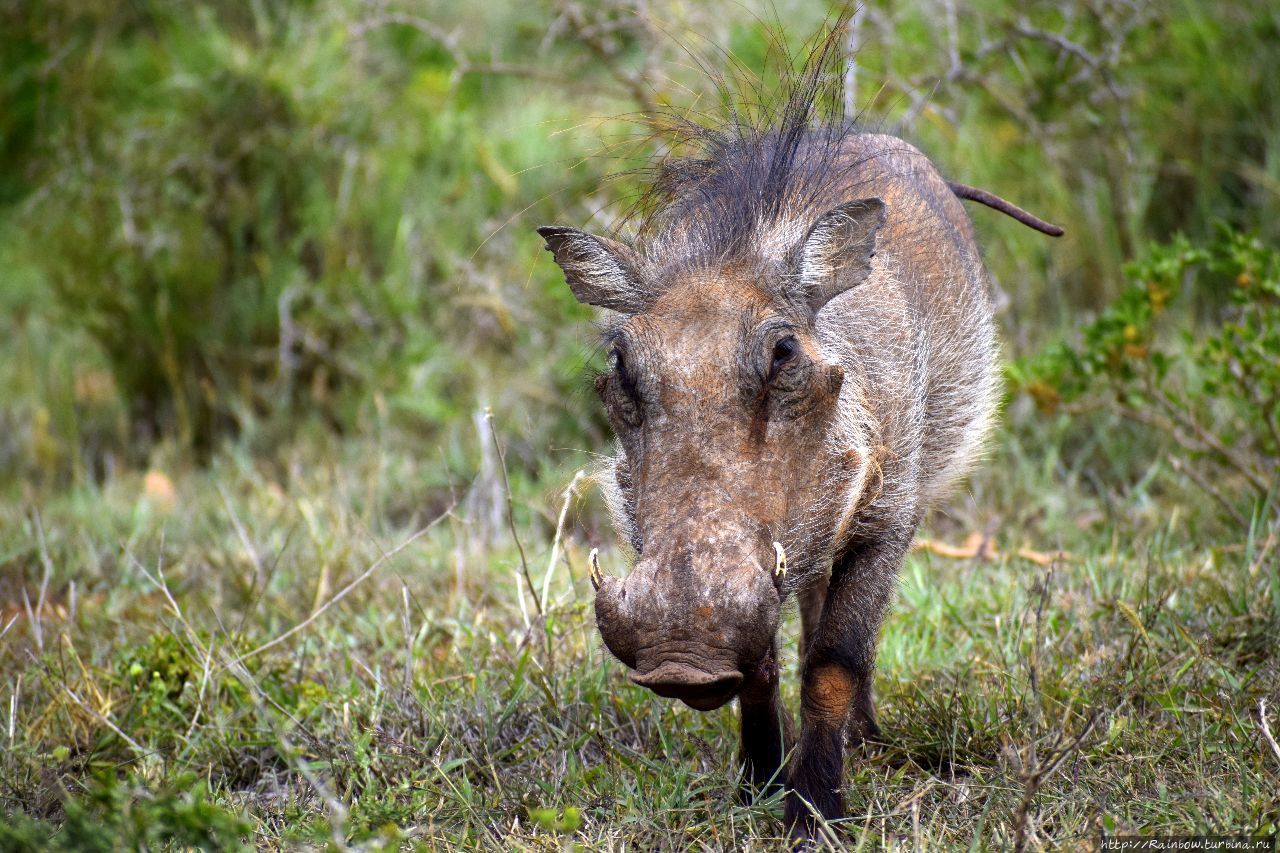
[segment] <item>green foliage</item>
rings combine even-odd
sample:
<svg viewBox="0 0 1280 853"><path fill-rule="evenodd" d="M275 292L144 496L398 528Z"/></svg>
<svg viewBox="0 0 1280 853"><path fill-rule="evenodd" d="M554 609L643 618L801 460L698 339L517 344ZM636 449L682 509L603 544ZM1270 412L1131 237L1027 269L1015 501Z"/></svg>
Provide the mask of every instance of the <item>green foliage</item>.
<svg viewBox="0 0 1280 853"><path fill-rule="evenodd" d="M121 33L117 49L100 56L89 44L72 42L70 56L59 66L64 82L84 85L89 91L68 95L66 124L50 134L85 138L75 151L60 148L49 158L50 185L31 207L32 234L46 256L47 275L67 319L85 329L102 348L141 437L175 429L185 443L202 446L254 396L243 398L250 380L273 374L265 355L277 345L275 308L286 286L304 277L319 206L332 190L340 159L329 140L349 123L344 116L318 128L265 56L289 45L275 38L254 53L236 32L150 8L145 25ZM70 8L53 4L44 11L49 23L84 24Z"/></svg>
<svg viewBox="0 0 1280 853"><path fill-rule="evenodd" d="M1054 345L1010 368L1016 384L1048 411L1062 404L1115 405L1121 413L1154 427L1172 438L1183 458L1173 461L1174 470L1183 470L1241 520L1266 501L1272 513L1280 513L1276 500L1280 479L1280 250L1254 237L1224 228L1216 241L1198 246L1181 237L1166 245L1151 245L1142 257L1125 267L1128 286L1082 330L1079 342ZM1161 320L1180 298L1192 302L1207 316L1192 331L1162 328ZM1243 495L1243 509L1237 512L1227 494Z"/></svg>
<svg viewBox="0 0 1280 853"><path fill-rule="evenodd" d="M1280 241L1280 196L1274 191L1280 168L1280 83L1269 70L1280 64L1280 23L1263 5L1247 2L1221 4L1191 0L1162 4L1135 4L1120 0L1004 2L987 0L951 6L865 2L859 34L857 105L869 123L903 130L939 161L952 178L990 189L1066 227L1067 239L1056 243L976 208L971 212L989 263L1011 300L1006 324L1020 353L1034 348L1050 332L1072 325L1078 312L1114 298L1123 282L1121 267L1152 240L1165 241L1182 232L1197 242L1210 238L1219 219L1273 243Z"/></svg>
<svg viewBox="0 0 1280 853"><path fill-rule="evenodd" d="M58 53L38 92L49 117L26 147L25 168L41 191L29 193L8 236L24 247L16 254L46 282L57 304L32 294L37 309L97 344L129 420L115 447L133 460L156 439L172 435L181 446L207 451L219 437L257 427L306 415L343 429L390 396L396 413L436 430L469 414L488 391L476 386L496 362L515 360L518 344L536 345L544 328L498 284L511 236L496 233L514 206L566 188L564 175L542 167L568 151L570 140L528 130L554 115L551 97L523 101L511 81L459 75L459 58L413 27L365 21L358 8L339 3L292 9L141 4L136 21L122 11L91 14L74 2L53 2L13 16L13 44L43 61ZM574 348L571 340L555 338L544 372L518 393L541 396ZM554 310L580 316L584 312L555 289ZM76 426L69 416L49 428L58 439ZM15 74L20 96L29 97L27 78ZM539 269L539 285L553 282L551 271ZM524 282L528 263L511 265Z"/></svg>
<svg viewBox="0 0 1280 853"><path fill-rule="evenodd" d="M566 808L559 814L555 808L529 808L529 816L539 827L550 832L565 834L572 834L582 827L582 819L580 809L571 806Z"/></svg>
<svg viewBox="0 0 1280 853"><path fill-rule="evenodd" d="M126 649L120 655L119 671L125 688L133 697L132 713L141 725L149 727L148 721L158 722L157 730L164 730L164 722L182 718L185 710L177 706L185 689L198 678L196 664L180 641L173 634L159 634L151 637L144 645ZM167 719L156 720L157 714Z"/></svg>
<svg viewBox="0 0 1280 853"><path fill-rule="evenodd" d="M211 851L250 850L245 840L251 828L244 818L210 801L207 785L189 774L178 774L157 791L110 775L99 775L84 794L64 803L65 818L58 826L19 814L0 823L0 848L18 853L45 851L67 851L71 853L110 853L114 851L192 849Z"/></svg>
<svg viewBox="0 0 1280 853"><path fill-rule="evenodd" d="M636 165L648 150L624 120L597 134L598 117L653 104L713 112L710 79L723 76L739 87L748 113L770 97L825 12L802 4L730 16L680 4L652 9L617 0L567 12L559 2L474 8L452 2L408 11L338 0L272 4L53 1L5 7L1 34L0 149L10 164L0 186L0 260L9 276L0 301L14 319L11 342L0 342L0 380L16 392L0 402L0 467L46 485L100 478L120 462L133 467L166 438L206 459L218 440L239 435L264 454L290 440L303 420L340 433L378 428L394 439L441 446L452 476L475 474L475 413L488 405L520 440L512 446L514 474L537 478L553 448L599 447L607 438L604 422L582 393L591 334L553 267L541 260L528 226L559 218L579 224L615 218L637 191L633 176L601 183L601 174ZM1148 239L1181 229L1199 240L1215 216L1274 239L1279 96L1268 69L1280 65L1274 19L1243 2L1224 9L1187 1L1173 13L1111 0L1021 4L985 0L950 18L928 4L865 4L858 23L854 107L865 122L917 139L955 178L986 186L1067 225L1073 239L1054 245L984 210L974 214L996 278L1009 283L1014 350L1022 353L1119 288L1121 263Z"/></svg>

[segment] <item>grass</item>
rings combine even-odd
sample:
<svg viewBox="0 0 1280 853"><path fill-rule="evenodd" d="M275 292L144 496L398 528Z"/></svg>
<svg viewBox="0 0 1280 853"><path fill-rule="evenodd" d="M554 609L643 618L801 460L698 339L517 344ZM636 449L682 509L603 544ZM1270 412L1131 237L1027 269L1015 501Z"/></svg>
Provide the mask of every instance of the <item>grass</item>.
<svg viewBox="0 0 1280 853"><path fill-rule="evenodd" d="M118 850L138 844L336 848L675 849L771 848L781 839L780 801L739 804L735 776L736 723L731 709L703 715L635 688L602 650L591 618L585 559L596 509L588 502L571 509L542 627L531 602L516 602L518 558L511 542L478 547L460 511L426 510L440 495L414 493L415 466L382 447L310 436L272 467L230 448L207 469L119 478L106 487L72 490L30 512L5 508L8 599L0 657L8 697L0 800L10 818L1 846L102 848L83 827L114 819ZM850 818L829 828L840 846L985 849L1077 847L1106 834L1275 833L1279 763L1260 733L1258 700L1279 704L1274 565L1256 565L1248 548L1201 547L1181 534L1178 517L1107 519L1084 490L1069 492L1058 512L1045 515L1022 492L1049 485L1017 443L1015 428L969 495L935 518L931 535L953 539L971 527L986 527L1002 546L1062 544L1072 555L1049 569L1015 558L960 562L914 553L903 569L899 601L884 631L876 692L888 743L850 756L846 789ZM561 497L554 491L521 499L520 530L536 585L541 585ZM784 629L788 671L795 666L794 618ZM786 678L786 700L796 707L795 678ZM1029 782L1057 759L1056 772Z"/></svg>

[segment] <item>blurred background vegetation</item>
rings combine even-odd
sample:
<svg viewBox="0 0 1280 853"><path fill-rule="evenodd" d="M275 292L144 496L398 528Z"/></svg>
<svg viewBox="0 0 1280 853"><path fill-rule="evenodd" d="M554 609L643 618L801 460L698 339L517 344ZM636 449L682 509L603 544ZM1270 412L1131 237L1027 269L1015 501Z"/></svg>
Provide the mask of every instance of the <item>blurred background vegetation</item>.
<svg viewBox="0 0 1280 853"><path fill-rule="evenodd" d="M599 364L590 312L575 303L532 229L552 222L609 231L638 193L637 167L660 148L628 115L657 109L719 110L718 75L759 80L765 96L814 32L845 8L835 3L720 4L633 0L466 3L449 0L203 0L0 1L0 606L0 626L40 597L30 638L45 652L39 614L46 594L75 611L76 595L150 589L138 571L168 557L177 584L213 578L215 610L245 609L232 649L249 647L315 609L376 554L367 539L397 537L454 504L448 549L424 551L417 591L468 625L482 601L500 600L513 623L512 554L504 503L506 467L517 527L539 544L553 539L562 490L610 441L588 377ZM1280 8L1260 0L869 1L849 19L846 103L865 125L913 140L953 179L989 189L1068 229L1054 242L982 207L971 210L991 273L1010 369L1005 419L990 468L938 522L943 534L990 524L1089 554L1166 537L1235 549L1244 572L1223 618L1250 655L1279 637L1280 418ZM5 795L35 814L57 813L34 767L120 746L79 711L66 731L40 717L22 783ZM133 598L78 634L137 644L95 656L127 696L137 659L166 672L173 655L143 627L119 628ZM593 505L573 509L565 542L608 543L607 523ZM178 701L161 680L122 723L150 749L146 712ZM475 550L500 555L501 574L462 571ZM326 713L300 693L282 701L295 713ZM33 665L10 647L3 659L14 673ZM397 612L400 591L371 593ZM289 552L278 577L266 557Z"/></svg>
<svg viewBox="0 0 1280 853"><path fill-rule="evenodd" d="M531 226L552 220L609 227L635 189L629 178L601 182L646 154L636 128L607 118L660 105L704 110L714 97L710 77L731 63L767 79L779 31L792 52L834 11L815 4L725 14L700 5L387 3L383 2L203 3L53 1L5 6L0 34L4 73L0 99L0 256L3 260L0 467L9 497L28 500L143 466L163 446L201 461L228 440L265 455L311 430L379 436L431 457L421 476L468 481L481 463L475 413L493 407L522 478L582 466L582 449L601 449L607 436L582 378L593 357L587 319L541 256ZM1152 241L1209 239L1220 222L1274 244L1280 236L1280 77L1280 24L1265 4L1132 3L1127 0L966 6L940 2L865 5L852 17L849 103L868 125L904 134L924 147L953 178L989 188L1068 226L1069 238L1055 244L983 210L974 213L996 282L1010 355L1021 356L1081 325L1124 288L1123 265ZM1224 296L1200 291L1187 300L1178 322L1213 322Z"/></svg>

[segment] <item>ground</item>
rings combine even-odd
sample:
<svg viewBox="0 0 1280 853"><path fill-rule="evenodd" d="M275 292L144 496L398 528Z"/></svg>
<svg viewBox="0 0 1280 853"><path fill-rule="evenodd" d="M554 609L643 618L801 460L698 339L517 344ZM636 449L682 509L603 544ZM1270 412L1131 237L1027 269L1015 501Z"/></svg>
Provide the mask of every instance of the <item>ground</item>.
<svg viewBox="0 0 1280 853"><path fill-rule="evenodd" d="M781 803L738 801L735 711L696 712L635 687L602 649L591 615L585 551L599 535L591 500L573 501L554 562L550 551L563 499L555 491L515 502L533 511L519 527L531 585L548 588L545 615L531 596L512 540L480 547L449 496L414 492L415 461L355 440L320 439L269 465L229 450L206 468L124 477L101 489L80 489L5 523L32 534L33 574L49 582L7 591L0 654L9 693L0 794L11 817L0 846L39 846L61 825L53 846L101 849L104 820L124 848L144 843L450 849L771 849L781 839ZM881 645L875 693L885 741L848 756L846 794L850 818L827 828L841 848L1056 849L1095 845L1101 834L1275 833L1280 759L1260 727L1260 700L1280 706L1273 613L1275 570L1256 542L1201 547L1187 536L1176 508L1107 509L1057 464L1028 452L1008 430L985 468L921 533L935 543L960 543L971 530L984 530L997 555L963 560L919 549L908 558ZM795 614L784 623L785 699L795 708ZM1015 553L1019 547L1067 554L1044 565Z"/></svg>

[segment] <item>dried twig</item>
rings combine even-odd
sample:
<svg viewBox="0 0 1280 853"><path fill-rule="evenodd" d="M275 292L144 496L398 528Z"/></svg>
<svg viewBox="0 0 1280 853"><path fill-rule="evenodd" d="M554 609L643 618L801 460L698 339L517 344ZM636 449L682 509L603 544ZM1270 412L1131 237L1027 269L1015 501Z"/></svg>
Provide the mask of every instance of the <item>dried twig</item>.
<svg viewBox="0 0 1280 853"><path fill-rule="evenodd" d="M1048 604L1053 572L1052 565L1034 589L1036 596L1034 611L1036 623L1034 640L1028 662L1028 681L1032 704L1031 737L1024 754L1009 747L1006 752L1023 786L1023 796L1014 814L1015 831L1014 848L1017 853L1025 850L1031 834L1032 811L1036 795L1045 782L1061 765L1066 758L1077 750L1092 730L1099 716L1099 711L1094 711L1079 734L1064 744L1065 731L1059 729L1045 759L1041 760L1037 753L1037 742L1040 736L1043 711L1039 675L1039 658L1044 643L1043 616Z"/></svg>
<svg viewBox="0 0 1280 853"><path fill-rule="evenodd" d="M203 647L195 631L185 617L167 585L164 575L162 561L157 566L157 576L153 576L131 552L126 551L128 558L150 583L158 589L165 598L179 624L183 627L192 645L193 656L204 652ZM164 550L162 541L160 549Z"/></svg>
<svg viewBox="0 0 1280 853"><path fill-rule="evenodd" d="M573 32L574 36L591 50L614 79L623 85L646 114L653 114L659 112L659 106L643 77L624 68L618 60L616 47L604 37L604 31L591 23L577 3L563 2L556 4L563 18Z"/></svg>
<svg viewBox="0 0 1280 853"><path fill-rule="evenodd" d="M1028 831L1031 810L1038 791L1053 773L1061 766L1065 759L1077 751L1094 727L1100 715L1096 709L1090 716L1081 732L1063 746L1060 732L1046 762L1039 763L1032 759L1031 767L1018 767L1018 774L1024 785L1023 797L1015 811L1015 829L1014 850L1018 853L1025 850L1029 839Z"/></svg>
<svg viewBox="0 0 1280 853"><path fill-rule="evenodd" d="M1152 382L1146 382L1145 389L1165 413L1164 417L1140 408L1121 406L1121 414L1159 430L1172 438L1182 448L1192 453L1209 455L1220 465L1241 475L1258 496L1266 497L1274 487L1264 472L1234 449L1229 447L1196 420L1193 413L1180 406ZM1193 466L1173 457L1170 463L1175 471L1186 476L1219 504L1236 523L1245 528L1249 526L1248 521L1226 494Z"/></svg>
<svg viewBox="0 0 1280 853"><path fill-rule="evenodd" d="M1175 472L1186 476L1191 480L1203 491L1216 501L1219 505L1236 523L1241 528L1248 529L1249 523L1245 518L1218 488L1207 479L1192 465L1188 465L1181 459L1172 455L1169 460L1171 467Z"/></svg>
<svg viewBox="0 0 1280 853"><path fill-rule="evenodd" d="M1147 390L1173 420L1179 423L1193 434L1195 440L1214 453L1222 460L1241 474L1261 493L1265 495L1268 491L1268 482L1250 462L1228 447L1214 434L1202 426L1187 409L1178 405L1153 383L1148 383ZM1186 440L1186 436L1181 436L1180 443Z"/></svg>
<svg viewBox="0 0 1280 853"><path fill-rule="evenodd" d="M193 659L203 659L203 670L195 709L187 729L185 737L189 739L196 727L203 709L203 703L210 675L213 653L212 642L207 648L202 644L197 633L185 616L168 586L163 569L163 540L161 546L161 557L157 564L157 577L153 577L132 553L128 553L129 558L143 575L163 594L179 624L184 630L191 645L190 653Z"/></svg>
<svg viewBox="0 0 1280 853"><path fill-rule="evenodd" d="M923 538L913 541L912 551L921 551L949 559L977 559L990 560L998 558L1002 553L991 538L975 531L967 536L962 544L957 546L933 539ZM1049 566L1058 561L1070 561L1073 555L1066 551L1045 552L1023 547L1016 549L1013 553L1020 558L1041 566Z"/></svg>
<svg viewBox="0 0 1280 853"><path fill-rule="evenodd" d="M454 64L450 77L454 85L462 77L473 74L516 77L564 82L569 81L566 76L553 70L537 66L497 62L479 63L472 61L461 47L458 32L449 32L426 18L401 12L386 12L365 19L348 27L348 33L353 40L364 40L372 30L390 26L403 26L417 31L436 43L448 53Z"/></svg>
<svg viewBox="0 0 1280 853"><path fill-rule="evenodd" d="M1247 361L1233 361L1228 364L1229 371L1261 415L1261 419L1276 448L1280 450L1280 393L1270 387L1270 383L1264 378L1257 375L1256 368Z"/></svg>

